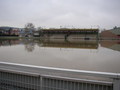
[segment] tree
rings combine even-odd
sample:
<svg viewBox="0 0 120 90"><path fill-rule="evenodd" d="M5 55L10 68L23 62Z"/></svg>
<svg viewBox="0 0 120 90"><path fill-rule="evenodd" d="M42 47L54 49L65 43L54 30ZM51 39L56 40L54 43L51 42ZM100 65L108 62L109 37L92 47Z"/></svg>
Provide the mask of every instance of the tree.
<svg viewBox="0 0 120 90"><path fill-rule="evenodd" d="M8 34L11 35L12 33L12 28L11 28L8 30Z"/></svg>
<svg viewBox="0 0 120 90"><path fill-rule="evenodd" d="M35 26L31 23L27 23L25 26L25 34L28 35L32 35L34 30L35 30Z"/></svg>
<svg viewBox="0 0 120 90"><path fill-rule="evenodd" d="M44 35L43 34L43 28L42 27L38 27L37 30L38 31L40 36Z"/></svg>
<svg viewBox="0 0 120 90"><path fill-rule="evenodd" d="M117 29L117 26L116 26L112 29Z"/></svg>

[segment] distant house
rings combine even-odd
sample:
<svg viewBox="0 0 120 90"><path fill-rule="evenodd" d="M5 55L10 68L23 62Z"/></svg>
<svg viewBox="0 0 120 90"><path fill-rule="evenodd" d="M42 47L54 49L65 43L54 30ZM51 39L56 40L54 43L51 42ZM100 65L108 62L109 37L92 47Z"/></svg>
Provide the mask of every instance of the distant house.
<svg viewBox="0 0 120 90"><path fill-rule="evenodd" d="M14 29L11 29L10 34L13 35L18 36L20 31L20 30L16 28L12 28Z"/></svg>
<svg viewBox="0 0 120 90"><path fill-rule="evenodd" d="M0 27L0 36L18 36L19 34L19 28L9 27Z"/></svg>
<svg viewBox="0 0 120 90"><path fill-rule="evenodd" d="M25 30L25 28L21 28L23 29L20 29L19 36L22 37L33 37L34 35L34 29L31 29Z"/></svg>
<svg viewBox="0 0 120 90"><path fill-rule="evenodd" d="M9 31L10 27L0 27L0 36L2 36L9 35Z"/></svg>
<svg viewBox="0 0 120 90"><path fill-rule="evenodd" d="M106 30L101 32L100 37L102 39L120 39L120 27L118 27L108 30Z"/></svg>
<svg viewBox="0 0 120 90"><path fill-rule="evenodd" d="M20 37L25 37L25 30L24 29L20 29L19 36Z"/></svg>
<svg viewBox="0 0 120 90"><path fill-rule="evenodd" d="M0 37L2 34L2 29L0 29Z"/></svg>
<svg viewBox="0 0 120 90"><path fill-rule="evenodd" d="M38 31L34 31L33 34L34 37L39 37L40 36L40 32Z"/></svg>
<svg viewBox="0 0 120 90"><path fill-rule="evenodd" d="M33 35L34 29L28 29L30 30L25 30L25 37L32 37Z"/></svg>

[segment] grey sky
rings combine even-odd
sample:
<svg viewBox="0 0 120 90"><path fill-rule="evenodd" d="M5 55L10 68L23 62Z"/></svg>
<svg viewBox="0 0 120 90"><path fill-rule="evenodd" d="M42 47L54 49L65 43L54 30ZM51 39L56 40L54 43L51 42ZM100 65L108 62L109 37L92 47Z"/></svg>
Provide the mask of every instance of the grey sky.
<svg viewBox="0 0 120 90"><path fill-rule="evenodd" d="M73 26L79 28L88 28L100 26L100 28L111 28L115 26L120 26L120 0L0 0L0 26L7 26L24 27L25 24L29 22L32 22L36 27L40 26L53 27L68 26L66 27Z"/></svg>

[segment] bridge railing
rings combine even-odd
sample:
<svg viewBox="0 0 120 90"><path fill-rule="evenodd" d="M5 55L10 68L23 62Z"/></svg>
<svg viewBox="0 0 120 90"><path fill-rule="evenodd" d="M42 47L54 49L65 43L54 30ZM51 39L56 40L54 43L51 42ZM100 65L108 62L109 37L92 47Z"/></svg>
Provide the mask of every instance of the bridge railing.
<svg viewBox="0 0 120 90"><path fill-rule="evenodd" d="M32 77L34 80L35 83L37 81L35 81L34 77L40 77L38 78L41 84L37 86L39 86L45 89L46 88L55 88L60 90L64 90L64 88L66 88L65 90L90 90L91 87L91 90L120 90L120 73L114 73L102 72L88 71L80 70L64 69L60 68L44 67L40 66L26 65L20 64L8 63L0 62L0 75L5 76L4 73L5 72L7 72L8 75L7 76L12 76L8 74L10 74L15 73L13 74L19 75L16 77L20 77L18 76L22 74L24 79L25 77L23 76L32 76ZM106 81L92 80L87 79L73 78L61 76L57 74L56 75L50 74L54 72L55 73L65 74L70 75L68 74L76 75L91 76L95 77L99 77L108 78L114 80L111 82ZM70 89L70 88L74 88L75 89ZM43 72L45 73L40 73ZM1 79L3 79L2 77ZM83 89L80 89L81 88Z"/></svg>

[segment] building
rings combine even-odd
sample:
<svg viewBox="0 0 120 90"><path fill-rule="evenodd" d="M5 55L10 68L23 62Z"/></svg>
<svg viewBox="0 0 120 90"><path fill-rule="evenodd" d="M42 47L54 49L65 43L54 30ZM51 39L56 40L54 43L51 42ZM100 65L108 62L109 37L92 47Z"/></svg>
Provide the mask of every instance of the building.
<svg viewBox="0 0 120 90"><path fill-rule="evenodd" d="M11 29L10 34L11 35L19 36L20 30L16 28L12 28L14 29Z"/></svg>
<svg viewBox="0 0 120 90"><path fill-rule="evenodd" d="M33 34L34 37L40 37L40 32L38 31L34 31Z"/></svg>
<svg viewBox="0 0 120 90"><path fill-rule="evenodd" d="M115 28L108 30L102 31L100 35L100 39L120 39L120 27L115 27Z"/></svg>
<svg viewBox="0 0 120 90"><path fill-rule="evenodd" d="M25 30L24 29L20 29L19 36L20 37L25 37Z"/></svg>
<svg viewBox="0 0 120 90"><path fill-rule="evenodd" d="M4 36L9 35L10 31L10 27L0 27L0 36Z"/></svg>
<svg viewBox="0 0 120 90"><path fill-rule="evenodd" d="M98 38L98 34L99 30L97 29L71 29L63 28L61 29L45 29L41 30L41 34L42 32L43 36L49 38L47 37L52 38L50 37L57 38L58 37L58 38L62 38L66 39L71 38L72 35L72 38L86 40L90 40L97 39ZM58 36L59 35L59 37Z"/></svg>
<svg viewBox="0 0 120 90"><path fill-rule="evenodd" d="M19 31L20 33L19 28L9 27L0 27L0 36L19 36Z"/></svg>

